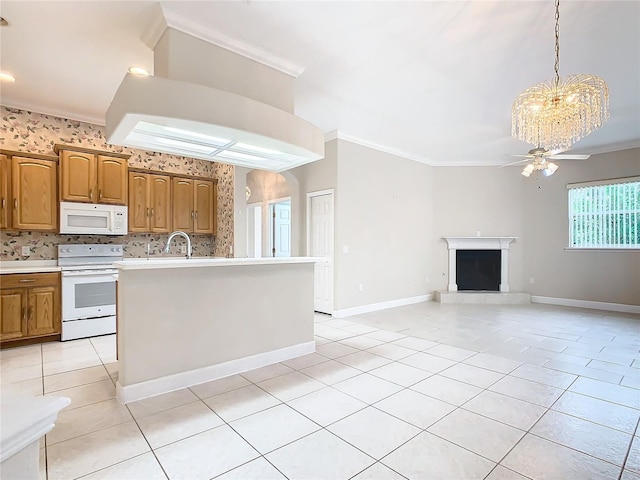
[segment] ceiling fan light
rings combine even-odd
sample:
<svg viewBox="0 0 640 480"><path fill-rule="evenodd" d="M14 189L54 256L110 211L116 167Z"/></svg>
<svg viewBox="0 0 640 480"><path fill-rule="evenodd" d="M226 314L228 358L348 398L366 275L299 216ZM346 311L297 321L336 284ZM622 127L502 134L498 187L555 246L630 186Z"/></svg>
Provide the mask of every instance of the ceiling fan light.
<svg viewBox="0 0 640 480"><path fill-rule="evenodd" d="M535 166L531 163L526 165L521 173L523 176L528 177L529 177L534 170Z"/></svg>
<svg viewBox="0 0 640 480"><path fill-rule="evenodd" d="M546 166L547 167L543 169L543 174L548 177L549 176L553 175L558 168L558 166L552 162L548 162Z"/></svg>

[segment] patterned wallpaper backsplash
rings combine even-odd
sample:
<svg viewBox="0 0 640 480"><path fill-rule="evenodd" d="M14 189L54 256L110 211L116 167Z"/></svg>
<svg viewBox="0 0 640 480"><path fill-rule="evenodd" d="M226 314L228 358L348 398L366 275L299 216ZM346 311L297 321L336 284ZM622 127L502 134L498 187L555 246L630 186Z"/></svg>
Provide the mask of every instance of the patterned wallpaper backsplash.
<svg viewBox="0 0 640 480"><path fill-rule="evenodd" d="M194 256L227 256L233 241L233 198L234 166L155 152L145 151L107 144L102 126L1 106L0 148L22 152L55 155L53 148L55 144L68 144L117 153L131 154L128 163L131 168L142 168L170 173L188 174L218 179L217 236L191 235ZM1 231L0 260L44 260L57 259L57 244L90 243L124 244L125 257L146 257L148 243L152 254L159 254L166 242L169 234L132 234L120 237L80 235L65 235L35 232L9 232ZM177 255L183 239L176 239L176 243L172 245L171 253ZM31 256L22 256L22 246L30 246Z"/></svg>

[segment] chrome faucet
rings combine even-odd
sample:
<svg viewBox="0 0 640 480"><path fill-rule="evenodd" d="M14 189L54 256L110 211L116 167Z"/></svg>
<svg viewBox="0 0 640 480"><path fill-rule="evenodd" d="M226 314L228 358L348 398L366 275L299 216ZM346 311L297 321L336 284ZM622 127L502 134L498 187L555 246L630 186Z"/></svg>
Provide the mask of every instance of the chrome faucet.
<svg viewBox="0 0 640 480"><path fill-rule="evenodd" d="M167 243L163 251L165 254L169 253L170 245L172 241L176 236L180 236L184 237L187 243L187 259L191 258L192 254L191 240L187 233L180 231L175 231L170 234Z"/></svg>

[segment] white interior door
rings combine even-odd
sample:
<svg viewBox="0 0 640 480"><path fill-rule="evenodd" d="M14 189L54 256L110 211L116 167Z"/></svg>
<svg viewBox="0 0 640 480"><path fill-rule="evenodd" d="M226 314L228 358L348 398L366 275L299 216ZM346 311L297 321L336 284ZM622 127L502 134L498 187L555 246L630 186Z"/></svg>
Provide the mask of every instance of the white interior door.
<svg viewBox="0 0 640 480"><path fill-rule="evenodd" d="M290 200L272 203L272 252L274 257L291 257L291 204Z"/></svg>
<svg viewBox="0 0 640 480"><path fill-rule="evenodd" d="M324 261L316 263L315 267L314 298L314 310L323 313L332 314L333 306L333 246L334 210L333 193L317 195L310 194L308 221L309 256L324 257Z"/></svg>

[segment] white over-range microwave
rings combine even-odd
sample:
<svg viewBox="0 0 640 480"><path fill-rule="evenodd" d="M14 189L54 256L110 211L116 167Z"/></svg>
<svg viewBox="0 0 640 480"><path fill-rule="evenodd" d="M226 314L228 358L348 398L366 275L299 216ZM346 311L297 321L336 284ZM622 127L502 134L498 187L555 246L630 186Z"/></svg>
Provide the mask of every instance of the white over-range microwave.
<svg viewBox="0 0 640 480"><path fill-rule="evenodd" d="M60 202L60 234L86 234L109 235L126 235L128 222L128 206L68 202Z"/></svg>

